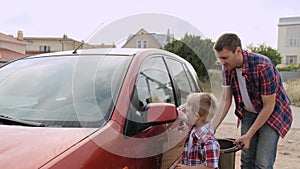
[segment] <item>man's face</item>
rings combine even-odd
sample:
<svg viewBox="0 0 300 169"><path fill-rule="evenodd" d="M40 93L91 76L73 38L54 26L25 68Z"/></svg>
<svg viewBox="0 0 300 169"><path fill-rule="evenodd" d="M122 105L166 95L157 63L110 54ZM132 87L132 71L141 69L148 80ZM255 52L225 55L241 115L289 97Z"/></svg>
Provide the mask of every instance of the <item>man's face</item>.
<svg viewBox="0 0 300 169"><path fill-rule="evenodd" d="M235 69L233 68L241 66L239 64L238 66L240 60L239 55L241 51L239 47L238 46L234 53L232 51L225 48L223 48L223 50L219 52L217 52L217 56L221 64L225 66L224 67L228 70Z"/></svg>

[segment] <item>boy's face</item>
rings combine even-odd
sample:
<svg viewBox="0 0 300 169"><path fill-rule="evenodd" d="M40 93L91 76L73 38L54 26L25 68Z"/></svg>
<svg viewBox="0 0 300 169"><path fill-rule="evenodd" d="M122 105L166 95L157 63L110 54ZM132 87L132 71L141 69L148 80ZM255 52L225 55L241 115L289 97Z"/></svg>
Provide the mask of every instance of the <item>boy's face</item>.
<svg viewBox="0 0 300 169"><path fill-rule="evenodd" d="M187 109L186 113L189 123L189 125L194 125L199 116L200 115L195 114L197 113L192 112Z"/></svg>

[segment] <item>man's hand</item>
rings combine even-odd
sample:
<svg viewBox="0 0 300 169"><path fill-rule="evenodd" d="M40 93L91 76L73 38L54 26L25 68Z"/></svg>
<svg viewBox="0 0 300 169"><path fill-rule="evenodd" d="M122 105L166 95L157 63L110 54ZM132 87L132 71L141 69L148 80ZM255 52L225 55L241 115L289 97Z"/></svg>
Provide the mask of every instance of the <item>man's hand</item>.
<svg viewBox="0 0 300 169"><path fill-rule="evenodd" d="M234 141L234 145L235 144L241 149L248 149L250 144L251 137L250 137L246 134L238 138Z"/></svg>

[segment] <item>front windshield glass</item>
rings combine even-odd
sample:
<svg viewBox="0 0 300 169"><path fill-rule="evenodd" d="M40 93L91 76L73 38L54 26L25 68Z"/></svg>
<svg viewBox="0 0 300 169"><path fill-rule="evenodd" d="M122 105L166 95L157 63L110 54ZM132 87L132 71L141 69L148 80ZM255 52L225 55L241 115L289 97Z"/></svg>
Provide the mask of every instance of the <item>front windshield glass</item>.
<svg viewBox="0 0 300 169"><path fill-rule="evenodd" d="M47 127L101 127L110 116L120 89L124 77L131 58L127 56L58 56L56 57L31 58L20 60L3 67L0 70L0 115L7 116L13 118L43 123Z"/></svg>

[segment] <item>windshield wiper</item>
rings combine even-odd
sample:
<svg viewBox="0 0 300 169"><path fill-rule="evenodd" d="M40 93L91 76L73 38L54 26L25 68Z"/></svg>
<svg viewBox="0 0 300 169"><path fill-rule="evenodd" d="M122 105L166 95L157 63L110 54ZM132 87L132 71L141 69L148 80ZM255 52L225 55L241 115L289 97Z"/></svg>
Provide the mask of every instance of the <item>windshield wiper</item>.
<svg viewBox="0 0 300 169"><path fill-rule="evenodd" d="M2 115L0 115L0 124L13 125L29 126L34 127L42 127L46 126L42 124L42 123L30 121L23 120L17 119L10 117Z"/></svg>

